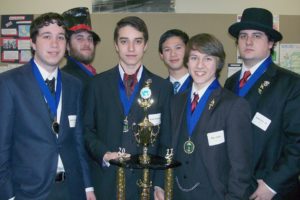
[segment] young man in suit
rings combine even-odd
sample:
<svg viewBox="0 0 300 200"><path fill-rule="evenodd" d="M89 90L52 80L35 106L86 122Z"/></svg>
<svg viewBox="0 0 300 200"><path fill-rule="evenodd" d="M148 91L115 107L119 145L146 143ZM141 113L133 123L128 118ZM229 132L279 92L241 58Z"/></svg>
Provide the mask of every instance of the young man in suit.
<svg viewBox="0 0 300 200"><path fill-rule="evenodd" d="M181 93L191 87L192 79L188 72L186 65L185 67L183 61L184 57L186 44L187 44L189 37L186 33L178 29L170 29L161 35L159 42L159 49L160 57L168 69L169 75L168 79L173 85L173 90L174 94Z"/></svg>
<svg viewBox="0 0 300 200"><path fill-rule="evenodd" d="M81 107L81 83L71 76L60 71L58 66L65 53L67 40L66 29L62 16L56 13L47 13L39 16L32 23L30 29L31 45L33 53L33 57L30 62L18 68L6 72L0 75L0 118L1 122L0 131L0 197L4 200L12 199L21 200L80 200L84 199L95 200L95 198L91 184L83 141Z"/></svg>
<svg viewBox="0 0 300 200"><path fill-rule="evenodd" d="M91 21L89 12L88 8L84 7L76 7L78 8L73 8L64 12L62 15L64 18L68 31L69 40L67 44L67 53L68 51L67 61L66 65L61 70L69 73L80 79L83 83L85 88L87 86L88 82L96 73L96 69L91 64L94 59L97 45L100 43L100 37L92 29Z"/></svg>
<svg viewBox="0 0 300 200"><path fill-rule="evenodd" d="M149 146L149 153L158 154L161 150L165 152L164 147L168 146L168 142L170 142L169 121L169 98L172 93L172 86L168 81L163 79L152 73L143 65L142 60L144 54L147 48L148 36L147 26L143 20L135 16L129 16L120 20L117 24L114 31L114 42L116 51L119 57L119 63L111 69L96 76L92 80L88 88L87 101L85 109L85 139L88 150L93 160L91 166L93 181L97 198L102 199L112 200L116 199L116 166L109 165L109 160L118 158L118 154L119 148L125 148L126 152L132 155L142 153L142 148L137 146L133 131L132 124L142 122L146 114L151 123L161 126L157 140L153 147ZM126 198L131 200L140 199L140 191L136 183L142 176L141 170L126 169L125 173L126 185L126 190L125 194ZM145 83L150 80L150 89L154 102L146 113L138 103L141 93L140 91L145 87Z"/></svg>
<svg viewBox="0 0 300 200"><path fill-rule="evenodd" d="M250 199L286 199L284 196L296 187L299 183L298 176L300 172L299 161L300 163L300 125L299 121L300 117L300 80L299 75L279 67L273 62L271 57L275 44L282 39L282 34L273 28L273 17L271 12L265 9L259 8L249 8L244 10L241 21L230 26L228 31L237 41L237 46L243 63L242 70L226 80L225 87L235 92L240 96L244 97L250 104L252 111L252 119L254 139L254 152L253 156L254 162L254 174L252 192ZM291 199L298 199L299 197Z"/></svg>
<svg viewBox="0 0 300 200"><path fill-rule="evenodd" d="M211 35L205 33L192 36L187 45L184 61L188 68L189 72L193 79L192 87L181 95L175 95L171 102L172 144L174 148L174 159L181 161L182 165L175 169L174 200L191 199L215 200L226 199L248 199L247 190L250 185L251 175L251 164L252 134L250 120L251 115L249 106L247 102L225 89L221 88L217 78L224 64L225 56L223 46L218 39ZM157 200L164 199L157 196Z"/></svg>

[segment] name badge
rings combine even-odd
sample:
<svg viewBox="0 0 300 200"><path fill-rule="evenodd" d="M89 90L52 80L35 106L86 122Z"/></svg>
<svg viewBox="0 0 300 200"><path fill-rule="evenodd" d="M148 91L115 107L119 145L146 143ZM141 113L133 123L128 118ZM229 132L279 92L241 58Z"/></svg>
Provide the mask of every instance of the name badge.
<svg viewBox="0 0 300 200"><path fill-rule="evenodd" d="M162 124L161 123L161 113L156 113L158 114L149 114L148 117L149 121L155 126Z"/></svg>
<svg viewBox="0 0 300 200"><path fill-rule="evenodd" d="M253 124L258 127L264 131L266 131L269 126L271 122L271 120L266 117L258 112L257 112L253 118L252 120L252 124Z"/></svg>
<svg viewBox="0 0 300 200"><path fill-rule="evenodd" d="M77 116L75 115L69 115L68 118L69 122L69 126L70 128L74 128L76 124L76 120Z"/></svg>
<svg viewBox="0 0 300 200"><path fill-rule="evenodd" d="M224 132L222 129L221 131L211 132L212 133L207 133L208 142L209 146L212 146L224 143L225 141Z"/></svg>

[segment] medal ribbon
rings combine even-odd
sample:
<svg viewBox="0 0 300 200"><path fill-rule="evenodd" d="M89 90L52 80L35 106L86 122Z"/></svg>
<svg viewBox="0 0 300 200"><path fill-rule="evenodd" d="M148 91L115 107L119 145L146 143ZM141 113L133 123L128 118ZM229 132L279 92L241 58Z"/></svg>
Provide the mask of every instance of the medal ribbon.
<svg viewBox="0 0 300 200"><path fill-rule="evenodd" d="M192 77L190 75L185 81L181 87L180 88L178 92L176 93L180 93L184 91L188 88L189 83L192 81Z"/></svg>
<svg viewBox="0 0 300 200"><path fill-rule="evenodd" d="M125 117L126 116L128 116L128 114L132 105L133 101L134 100L139 87L139 80L138 82L135 86L133 92L130 97L129 100L126 94L126 91L125 86L120 76L119 83L119 89L120 97L123 107Z"/></svg>
<svg viewBox="0 0 300 200"><path fill-rule="evenodd" d="M61 73L59 69L58 68L57 81L57 85L55 93L55 98L52 96L50 91L44 80L33 59L31 59L30 62L32 66L33 72L35 77L38 82L39 88L40 86L41 91L45 98L47 103L50 110L50 114L53 119L57 116L57 110L60 98L61 92L61 83L62 85L61 78Z"/></svg>
<svg viewBox="0 0 300 200"><path fill-rule="evenodd" d="M250 89L254 84L262 75L270 65L270 64L272 61L271 55L262 63L242 88L239 88L239 80L237 83L236 90L236 94L238 94L238 96L244 97L248 92Z"/></svg>
<svg viewBox="0 0 300 200"><path fill-rule="evenodd" d="M94 76L92 72L87 69L84 65L73 58L69 56L68 55L67 59L77 64L87 75L91 77Z"/></svg>
<svg viewBox="0 0 300 200"><path fill-rule="evenodd" d="M221 87L220 84L216 78L210 85L205 92L199 101L193 113L191 111L191 100L190 96L191 96L192 89L190 89L188 100L187 109L187 121L188 133L190 139L191 137L194 129L196 125L202 114L208 100L212 92L213 91L218 88Z"/></svg>

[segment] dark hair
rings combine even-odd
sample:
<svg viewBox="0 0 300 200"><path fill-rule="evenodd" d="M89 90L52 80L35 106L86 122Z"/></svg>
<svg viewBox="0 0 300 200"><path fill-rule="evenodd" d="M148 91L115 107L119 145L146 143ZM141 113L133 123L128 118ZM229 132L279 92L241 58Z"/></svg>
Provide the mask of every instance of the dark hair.
<svg viewBox="0 0 300 200"><path fill-rule="evenodd" d="M186 66L187 65L189 57L190 51L194 50L198 51L202 53L208 54L208 55L217 57L217 64L216 77L219 77L219 74L223 66L224 66L225 60L226 55L222 44L216 37L210 34L206 33L201 33L203 34L198 34L194 36L188 41L184 58L184 62Z"/></svg>
<svg viewBox="0 0 300 200"><path fill-rule="evenodd" d="M162 53L162 47L164 42L171 37L179 37L182 41L184 44L188 44L187 43L189 39L189 36L184 32L178 29L169 29L171 30L167 30L165 33L164 32L161 36L159 40L159 53Z"/></svg>
<svg viewBox="0 0 300 200"><path fill-rule="evenodd" d="M119 34L119 30L124 27L126 26L130 26L143 33L143 38L144 36L145 43L147 43L149 36L147 27L144 21L140 18L136 16L127 16L129 17L122 18L117 24L114 31L114 40L116 44Z"/></svg>
<svg viewBox="0 0 300 200"><path fill-rule="evenodd" d="M51 24L57 24L57 25L62 27L65 31L65 36L68 40L67 29L64 23L64 19L61 15L57 13L49 12L50 13L45 13L39 16L35 19L33 21L31 24L30 29L30 38L31 38L33 43L37 42L36 41L36 39L40 29L45 26L49 26ZM34 51L32 48L32 52L34 55Z"/></svg>

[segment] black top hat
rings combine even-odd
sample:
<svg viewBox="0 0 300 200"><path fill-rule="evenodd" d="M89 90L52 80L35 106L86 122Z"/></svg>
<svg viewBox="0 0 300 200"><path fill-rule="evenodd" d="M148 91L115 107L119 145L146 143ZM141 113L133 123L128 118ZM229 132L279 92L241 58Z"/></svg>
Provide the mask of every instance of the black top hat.
<svg viewBox="0 0 300 200"><path fill-rule="evenodd" d="M64 17L64 20L67 28L70 32L71 34L78 31L86 31L90 32L93 36L94 41L97 42L101 41L100 37L92 30L91 21L89 12L88 8L84 7L77 7L63 12L62 16Z"/></svg>
<svg viewBox="0 0 300 200"><path fill-rule="evenodd" d="M262 31L269 35L275 42L282 40L282 36L281 33L274 29L273 28L273 16L271 12L265 9L261 8L248 8L243 11L243 13L240 22L235 23L229 27L228 31L233 37L238 38L239 32L242 30L249 29Z"/></svg>

